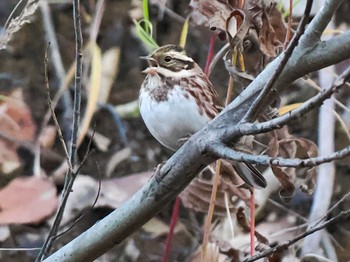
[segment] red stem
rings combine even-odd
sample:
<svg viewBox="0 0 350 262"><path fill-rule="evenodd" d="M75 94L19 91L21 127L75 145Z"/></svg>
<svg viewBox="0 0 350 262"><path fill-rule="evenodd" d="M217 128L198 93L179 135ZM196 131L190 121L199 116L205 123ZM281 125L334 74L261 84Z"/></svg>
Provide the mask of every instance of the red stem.
<svg viewBox="0 0 350 262"><path fill-rule="evenodd" d="M176 197L176 198L173 209L170 225L169 230L166 241L165 249L163 257L162 262L168 262L171 248L171 243L173 238L174 232L175 227L177 222L180 205L181 202L179 197Z"/></svg>
<svg viewBox="0 0 350 262"><path fill-rule="evenodd" d="M254 253L255 249L254 250L255 244L255 203L254 188L251 188L250 191L251 195L250 204L250 255L254 257Z"/></svg>
<svg viewBox="0 0 350 262"><path fill-rule="evenodd" d="M204 72L207 76L209 72L210 65L214 56L214 48L216 40L216 35L215 33L211 36L210 41L209 49L207 59L204 71Z"/></svg>

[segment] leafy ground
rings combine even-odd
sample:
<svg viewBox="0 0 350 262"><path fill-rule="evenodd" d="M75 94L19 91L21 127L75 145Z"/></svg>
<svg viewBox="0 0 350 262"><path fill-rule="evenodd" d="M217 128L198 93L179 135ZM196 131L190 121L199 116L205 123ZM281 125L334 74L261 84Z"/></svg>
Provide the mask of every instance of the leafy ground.
<svg viewBox="0 0 350 262"><path fill-rule="evenodd" d="M45 54L47 43L41 12L39 8L27 24L16 33L6 49L0 51L0 184L0 247L9 249L0 251L0 259L4 261L33 261L39 251L31 248L41 247L53 220L53 215L57 207L65 173L61 167L66 159L52 119L43 126L48 107L45 85ZM148 132L134 105L130 109L124 105L135 100L144 77L141 72L147 65L138 57L149 52L136 36L132 18L139 20L142 16L141 2L133 1L107 1L96 43L101 51L103 72L101 81L105 81L101 93L106 93L106 99L101 99L95 109L89 130L83 139L78 152L79 162L85 158L93 128L96 133L92 140L92 152L84 163L74 186L62 223L62 231L67 230L55 243L54 249L58 249L119 206L149 179L155 167L169 157L172 153L160 145ZM288 203L283 202L276 189L257 216L257 230L267 237L270 243L287 240L304 231L304 226L290 232L284 229L304 224L309 213L312 197L297 190ZM97 261L161 261L164 252L166 236L172 211L171 204L140 230L102 257ZM204 214L181 206L180 218L175 230L170 261L200 261L196 251L202 240L202 229ZM188 7L188 1L174 1L169 7L172 13L159 4L150 6L150 16L154 26L155 38L159 44L178 43ZM50 5L61 57L67 73L75 58L75 46L71 3L60 2ZM204 68L212 33L207 27L190 24L186 47L188 53ZM329 230L339 261L350 260L349 222L332 226ZM296 137L305 137L311 141L317 142L316 113L290 125L289 133ZM350 188L348 160L337 161L337 178L332 202L339 200ZM210 78L224 101L228 79L227 71L220 59ZM82 1L82 15L84 42L89 43L90 28L96 8L94 1ZM212 238L222 242L232 236L223 234L230 224L221 217L226 211L217 212ZM249 248L249 234L238 228L235 239L226 253L237 251L246 252ZM296 87L293 91L282 95L282 104L290 104L302 101L315 92L301 90ZM93 70L93 66L86 71L83 81L83 113L93 95L89 76ZM56 114L61 124L64 137L68 136L70 124L64 117L67 110L67 103L61 100L56 109ZM60 86L60 80L53 66L54 62L50 57L48 70L51 95L55 94ZM0 24L4 25L17 1L0 1ZM275 261L288 256L296 259L299 249L296 247L278 255ZM208 195L206 185L201 184L198 196L206 206ZM347 144L343 131L338 129L336 144L342 147ZM214 49L216 53L225 43L218 39ZM333 212L348 209L349 200ZM247 66L256 62L248 59L255 56L247 54ZM65 95L72 96L72 83ZM28 248L27 250L15 251L10 248ZM340 13L337 19L342 22L344 15ZM109 79L110 72L117 74ZM350 6L345 3L342 11Z"/></svg>

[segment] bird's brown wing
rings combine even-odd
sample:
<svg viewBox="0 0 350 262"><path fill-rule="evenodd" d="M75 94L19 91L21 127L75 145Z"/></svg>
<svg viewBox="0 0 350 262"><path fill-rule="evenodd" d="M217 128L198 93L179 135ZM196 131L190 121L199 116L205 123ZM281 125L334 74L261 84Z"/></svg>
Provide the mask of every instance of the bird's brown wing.
<svg viewBox="0 0 350 262"><path fill-rule="evenodd" d="M211 82L203 72L198 70L198 74L194 76L183 80L187 82L188 91L193 95L194 99L195 98L198 105L201 113L205 113L207 115L212 119L221 111L224 107L222 103L219 99L217 93L214 88Z"/></svg>
<svg viewBox="0 0 350 262"><path fill-rule="evenodd" d="M197 77L192 78L188 79L189 85L192 89L193 93L195 91L197 95L196 98L197 103L202 109L210 118L214 118L224 108L223 104L220 100L212 84L203 71L199 70ZM265 179L260 172L252 165L248 163L232 163L225 160L223 165L225 170L231 175L235 173L246 183L248 187L261 188L265 188L267 184ZM197 82L199 76L203 81L201 82Z"/></svg>
<svg viewBox="0 0 350 262"><path fill-rule="evenodd" d="M262 175L259 170L258 170L253 166L251 164L245 163L232 162L227 160L222 160L221 169L221 175L230 178L230 179L233 183L234 184L242 186L242 182L242 180L245 184L244 186L249 188L252 187L259 189L264 188L268 185L265 179ZM237 181L237 175L241 178L241 182Z"/></svg>

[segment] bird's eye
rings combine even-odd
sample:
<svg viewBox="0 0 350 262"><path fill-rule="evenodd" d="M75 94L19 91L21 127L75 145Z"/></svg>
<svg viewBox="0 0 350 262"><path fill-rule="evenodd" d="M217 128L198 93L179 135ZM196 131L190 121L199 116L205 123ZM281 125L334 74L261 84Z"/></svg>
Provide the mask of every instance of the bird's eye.
<svg viewBox="0 0 350 262"><path fill-rule="evenodd" d="M170 62L172 59L172 57L170 56L165 56L164 59L165 62Z"/></svg>

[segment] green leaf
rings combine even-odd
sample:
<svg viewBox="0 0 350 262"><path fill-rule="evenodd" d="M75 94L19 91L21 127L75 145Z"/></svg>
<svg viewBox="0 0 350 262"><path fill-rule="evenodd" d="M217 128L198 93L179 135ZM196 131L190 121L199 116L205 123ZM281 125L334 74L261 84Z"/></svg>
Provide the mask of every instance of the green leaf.
<svg viewBox="0 0 350 262"><path fill-rule="evenodd" d="M149 16L148 1L149 0L143 0L143 14L144 20L150 22ZM150 28L148 23L145 23L144 26L145 31L149 34L150 32Z"/></svg>
<svg viewBox="0 0 350 262"><path fill-rule="evenodd" d="M139 21L133 20L134 24L135 24L136 32L137 35L144 44L151 50L153 50L159 47L155 40L153 39L152 34L152 24L147 20L142 19L142 20ZM141 23L145 23L149 27L150 31L148 34L142 26Z"/></svg>

